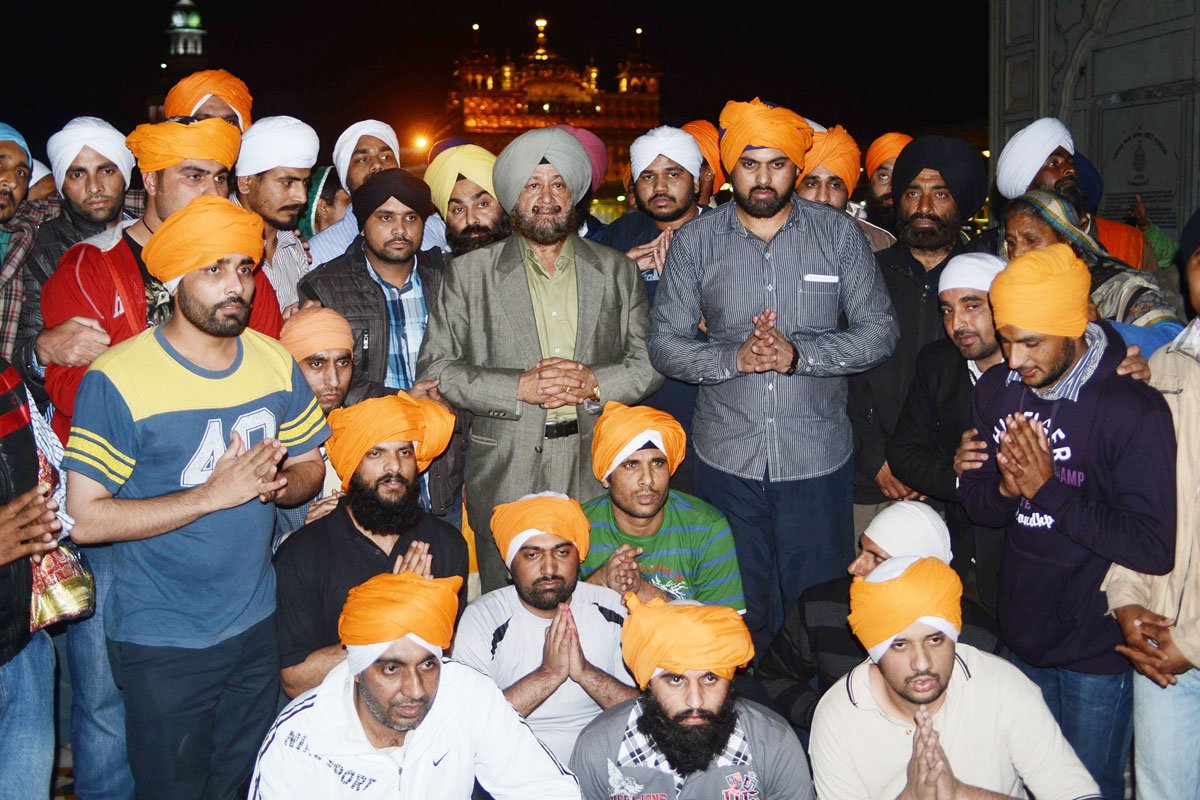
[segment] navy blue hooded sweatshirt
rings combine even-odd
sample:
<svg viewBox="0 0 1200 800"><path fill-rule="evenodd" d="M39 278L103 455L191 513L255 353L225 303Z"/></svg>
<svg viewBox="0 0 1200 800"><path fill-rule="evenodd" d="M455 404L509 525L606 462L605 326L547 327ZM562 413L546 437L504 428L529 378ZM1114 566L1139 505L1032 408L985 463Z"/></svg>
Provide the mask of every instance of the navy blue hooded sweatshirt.
<svg viewBox="0 0 1200 800"><path fill-rule="evenodd" d="M1140 573L1165 574L1173 568L1176 518L1175 485L1176 443L1170 410L1158 392L1150 386L1114 372L1126 353L1122 339L1108 324L1100 323L1109 341L1099 364L1074 401L1041 399L1002 364L990 370L977 382L973 397L973 425L987 441L989 456L981 468L962 474L958 492L961 503L977 525L1008 528L1000 580L999 617L1002 640L1024 661L1038 667L1054 667L1092 674L1117 674L1130 668L1130 662L1113 649L1124 641L1117 621L1107 614L1107 599L1099 587L1113 561ZM1030 500L1002 497L996 455L1005 417L1017 412L1041 423L1050 438L1055 474Z"/></svg>

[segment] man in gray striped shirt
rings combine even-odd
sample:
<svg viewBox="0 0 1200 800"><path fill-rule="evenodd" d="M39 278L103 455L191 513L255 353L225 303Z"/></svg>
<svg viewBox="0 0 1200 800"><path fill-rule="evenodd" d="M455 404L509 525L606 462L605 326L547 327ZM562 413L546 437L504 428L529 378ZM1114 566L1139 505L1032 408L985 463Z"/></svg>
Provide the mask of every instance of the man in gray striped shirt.
<svg viewBox="0 0 1200 800"><path fill-rule="evenodd" d="M799 114L756 101L727 104L721 116L721 158L730 175L736 200L687 224L675 234L655 303L648 345L653 366L668 376L700 386L693 431L696 454L695 492L719 508L731 522L746 594L747 621L761 653L805 588L836 577L852 556L852 513L851 430L846 411L846 376L869 368L889 356L899 335L890 302L867 241L852 218L832 208L799 199L792 192L811 139L811 129ZM695 338L700 320L706 324L707 341Z"/></svg>

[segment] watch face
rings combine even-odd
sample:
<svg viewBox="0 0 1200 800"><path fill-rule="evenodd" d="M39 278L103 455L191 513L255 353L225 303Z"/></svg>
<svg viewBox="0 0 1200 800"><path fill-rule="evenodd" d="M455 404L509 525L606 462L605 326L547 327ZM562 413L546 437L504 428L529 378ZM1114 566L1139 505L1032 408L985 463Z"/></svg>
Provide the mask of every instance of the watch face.
<svg viewBox="0 0 1200 800"><path fill-rule="evenodd" d="M599 415L601 412L601 404L597 401L589 398L584 400L583 405L586 413L593 415Z"/></svg>

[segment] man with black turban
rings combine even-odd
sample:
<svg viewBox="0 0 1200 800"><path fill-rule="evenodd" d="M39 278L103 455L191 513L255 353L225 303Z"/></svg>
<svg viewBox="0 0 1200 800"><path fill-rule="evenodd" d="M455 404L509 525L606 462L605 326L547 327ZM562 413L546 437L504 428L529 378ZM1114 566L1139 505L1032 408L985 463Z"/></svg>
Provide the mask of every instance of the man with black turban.
<svg viewBox="0 0 1200 800"><path fill-rule="evenodd" d="M985 158L964 140L934 135L918 137L906 145L897 157L891 174L899 240L892 246L875 254L892 302L900 332L896 348L888 359L867 372L851 377L849 409L854 432L855 501L855 536L860 536L875 514L885 505L896 500L918 498L918 494L894 476L886 460L885 447L896 426L920 348L944 336L938 304L938 283L945 265L955 255L987 248L968 240L960 228L981 206L987 194L987 172Z"/></svg>

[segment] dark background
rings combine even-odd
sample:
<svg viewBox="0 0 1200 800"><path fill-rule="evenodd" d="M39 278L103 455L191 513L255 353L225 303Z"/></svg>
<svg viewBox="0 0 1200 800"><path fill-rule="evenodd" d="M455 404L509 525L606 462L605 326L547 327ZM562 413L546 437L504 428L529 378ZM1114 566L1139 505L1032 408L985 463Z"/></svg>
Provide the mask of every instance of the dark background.
<svg viewBox="0 0 1200 800"><path fill-rule="evenodd" d="M472 42L471 23L480 23L480 46L514 58L534 47L534 18L547 17L549 46L579 68L593 55L600 69L601 88L615 89L616 64L635 44L634 28L643 27L643 49L662 65L662 122L676 125L694 118L716 120L724 101L762 96L826 125L843 124L863 146L887 130L983 133L987 120L988 3L863 4L838 0L825 3L724 3L719 14L701 13L695 4L608 2L575 5L524 2L389 4L343 0L243 3L197 0L204 25L207 67L225 67L247 82L254 97L254 118L287 113L311 123L322 136L322 162L329 162L334 139L349 123L372 116L393 123L406 147L419 133L432 133L452 85L453 59ZM25 134L36 157L45 160L45 139L74 115L99 115L125 131L145 120L146 101L161 89L172 2L53 3L34 0L0 12L8 53L2 119Z"/></svg>

